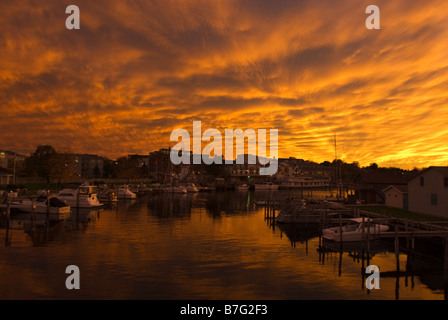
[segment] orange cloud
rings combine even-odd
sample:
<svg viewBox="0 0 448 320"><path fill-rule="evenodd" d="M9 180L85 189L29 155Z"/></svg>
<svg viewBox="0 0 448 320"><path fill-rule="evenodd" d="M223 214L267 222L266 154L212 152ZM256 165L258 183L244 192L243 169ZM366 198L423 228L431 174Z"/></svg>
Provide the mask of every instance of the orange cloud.
<svg viewBox="0 0 448 320"><path fill-rule="evenodd" d="M294 156L316 161L333 160L333 135L337 132L339 155L346 162L359 161L362 166L374 162L384 166L418 167L447 164L448 78L447 9L444 0L410 3L406 1L375 1L381 10L381 30L366 30L364 10L371 2L342 0L334 4L327 1L218 0L214 1L75 1L81 12L81 29L68 31L65 27L67 1L48 0L39 2L2 3L0 46L0 147L24 153L32 152L37 144L70 145L75 151L101 154L114 157L130 153L144 153L174 144L168 140L174 128L191 128L193 120L202 120L203 127L228 128L279 129L279 152L281 157Z"/></svg>

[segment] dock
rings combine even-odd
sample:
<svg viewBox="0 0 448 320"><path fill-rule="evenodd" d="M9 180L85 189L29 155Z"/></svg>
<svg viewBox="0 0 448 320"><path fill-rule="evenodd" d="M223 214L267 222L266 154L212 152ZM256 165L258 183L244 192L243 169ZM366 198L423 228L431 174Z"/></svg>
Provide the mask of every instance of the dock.
<svg viewBox="0 0 448 320"><path fill-rule="evenodd" d="M400 269L399 262L399 257L400 253L421 254L416 247L416 240L423 241L433 247L437 248L437 257L442 260L445 280L448 285L448 220L432 221L421 221L396 217L362 210L358 207L341 206L340 208L328 209L335 214L331 215L325 214L323 210L317 221L317 226L319 234L319 243L321 243L322 233L323 229L333 226L342 228L342 225L349 222L354 218L366 218L366 232L363 231L361 245L365 249L368 259L372 249L377 240L383 240L389 242L393 241L392 245L396 258L398 273ZM268 201L263 205L265 218L271 226L276 226L276 218L278 214L285 206L278 202ZM370 233L369 224L382 224L387 225L391 228L387 231ZM333 249L339 252L343 252L345 242L342 241L338 242L334 242Z"/></svg>

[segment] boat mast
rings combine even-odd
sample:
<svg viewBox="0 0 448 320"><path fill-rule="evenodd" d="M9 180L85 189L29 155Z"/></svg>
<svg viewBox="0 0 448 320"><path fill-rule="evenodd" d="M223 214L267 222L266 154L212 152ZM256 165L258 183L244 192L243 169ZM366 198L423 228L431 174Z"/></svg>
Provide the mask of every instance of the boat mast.
<svg viewBox="0 0 448 320"><path fill-rule="evenodd" d="M334 140L335 158L335 180L337 191L337 197L338 199L341 195L342 197L341 182L341 168L339 168L337 153L337 147L336 132L334 135Z"/></svg>

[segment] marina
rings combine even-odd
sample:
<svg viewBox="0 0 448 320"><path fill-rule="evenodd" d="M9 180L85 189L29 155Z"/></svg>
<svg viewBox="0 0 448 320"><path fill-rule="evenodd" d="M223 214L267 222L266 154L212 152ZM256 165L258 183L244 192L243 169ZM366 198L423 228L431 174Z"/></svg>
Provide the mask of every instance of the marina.
<svg viewBox="0 0 448 320"><path fill-rule="evenodd" d="M74 264L80 267L82 288L76 298L97 299L291 299L447 299L446 274L446 249L444 240L448 233L445 225L399 219L366 212L354 206L343 208L331 205L315 192L315 197L297 201L298 206L308 201L308 209L326 209L327 214L319 214L320 219L290 223L278 223L275 218L279 216L280 206L297 194L289 191L267 191L224 191L179 193L151 191L137 198L106 203L100 208L72 208L69 216L62 220L44 219L32 224L32 214L11 214L8 222L3 214L0 235L4 241L0 251L5 258L1 265L2 270L13 276L0 279L0 286L10 289L1 292L2 299L29 298L55 298L70 299L70 293L63 288L65 266ZM323 229L330 227L338 228L359 217L365 224L362 241L332 241L323 237ZM381 290L369 290L365 288L365 268L371 264L381 266ZM391 230L378 233L368 232L367 224L375 222L390 225ZM34 287L23 285L28 281L35 283Z"/></svg>

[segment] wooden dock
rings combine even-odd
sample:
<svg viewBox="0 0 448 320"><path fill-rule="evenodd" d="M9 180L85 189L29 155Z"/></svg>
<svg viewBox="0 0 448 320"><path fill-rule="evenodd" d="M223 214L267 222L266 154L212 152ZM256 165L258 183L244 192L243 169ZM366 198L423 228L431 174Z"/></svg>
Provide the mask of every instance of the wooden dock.
<svg viewBox="0 0 448 320"><path fill-rule="evenodd" d="M397 272L400 273L400 261L399 256L401 252L413 253L417 252L415 248L415 241L417 238L423 241L434 241L440 249L437 257L442 259L444 272L444 277L448 287L448 221L421 221L390 216L362 210L357 207L342 207L338 209L333 209L329 208L332 212L337 213L338 218L323 213L319 222L320 235L323 229L332 226L339 226L342 230L342 224L350 222L354 218L366 218L365 226L367 231L363 233L361 242L366 249L367 258L369 261L370 251L373 246L373 241L378 240L393 240L393 246L396 259ZM268 201L263 205L265 218L271 226L275 226L276 222L276 214L286 206L278 202ZM385 224L391 228L387 231L370 233L369 224ZM337 250L342 253L344 249L344 241L337 242ZM319 236L319 243L321 243L321 236Z"/></svg>

